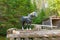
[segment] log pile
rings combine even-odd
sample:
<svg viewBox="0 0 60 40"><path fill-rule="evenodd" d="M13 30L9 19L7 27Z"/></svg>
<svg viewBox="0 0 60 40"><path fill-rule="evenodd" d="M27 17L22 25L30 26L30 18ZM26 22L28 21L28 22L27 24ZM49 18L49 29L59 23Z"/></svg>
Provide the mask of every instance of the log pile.
<svg viewBox="0 0 60 40"><path fill-rule="evenodd" d="M39 31L26 30L22 31L24 30L19 31L20 34L7 34L8 39L10 37L34 37L32 38L39 37L60 37L60 30L45 30L41 31L43 30Z"/></svg>

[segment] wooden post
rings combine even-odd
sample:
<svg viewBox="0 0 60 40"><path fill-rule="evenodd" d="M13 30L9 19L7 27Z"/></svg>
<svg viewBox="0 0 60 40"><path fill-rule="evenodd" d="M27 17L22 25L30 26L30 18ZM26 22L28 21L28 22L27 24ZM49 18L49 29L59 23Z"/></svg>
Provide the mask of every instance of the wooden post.
<svg viewBox="0 0 60 40"><path fill-rule="evenodd" d="M17 39L16 37L16 40L20 40L19 36Z"/></svg>
<svg viewBox="0 0 60 40"><path fill-rule="evenodd" d="M52 30L52 18L50 17L51 28Z"/></svg>
<svg viewBox="0 0 60 40"><path fill-rule="evenodd" d="M14 40L14 38L10 38L10 40Z"/></svg>
<svg viewBox="0 0 60 40"><path fill-rule="evenodd" d="M33 40L38 40L38 38L34 38Z"/></svg>
<svg viewBox="0 0 60 40"><path fill-rule="evenodd" d="M29 38L25 38L25 40L29 40Z"/></svg>

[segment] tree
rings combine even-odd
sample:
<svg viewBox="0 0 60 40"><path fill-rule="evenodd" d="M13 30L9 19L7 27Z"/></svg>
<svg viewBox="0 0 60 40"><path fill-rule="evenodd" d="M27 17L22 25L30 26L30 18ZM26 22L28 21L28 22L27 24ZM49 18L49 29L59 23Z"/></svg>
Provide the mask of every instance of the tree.
<svg viewBox="0 0 60 40"><path fill-rule="evenodd" d="M5 35L6 34L6 31L9 28L15 27L15 28L21 28L20 18L22 16L28 15L28 13L30 13L36 9L34 8L33 4L31 4L30 0L0 0L0 27L4 27L2 28L2 31L0 31L1 32L3 31L3 33L0 33L0 34L4 34ZM4 30L5 30L5 31ZM5 32L5 33L4 33Z"/></svg>
<svg viewBox="0 0 60 40"><path fill-rule="evenodd" d="M36 18L34 18L33 23L41 24L42 22L46 17L44 9L41 9L39 13L38 12L38 17Z"/></svg>
<svg viewBox="0 0 60 40"><path fill-rule="evenodd" d="M53 14L54 15L59 15L60 13L59 14L60 6L60 0L48 0L49 7L51 15Z"/></svg>

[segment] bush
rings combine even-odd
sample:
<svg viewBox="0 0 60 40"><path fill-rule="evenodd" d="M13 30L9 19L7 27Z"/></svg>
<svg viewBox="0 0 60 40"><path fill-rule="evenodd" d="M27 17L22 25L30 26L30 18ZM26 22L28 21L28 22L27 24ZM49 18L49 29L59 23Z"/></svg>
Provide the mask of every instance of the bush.
<svg viewBox="0 0 60 40"><path fill-rule="evenodd" d="M43 20L44 20L46 16L45 17L45 12L42 8L40 12L39 10L38 17L34 18L33 23L41 24Z"/></svg>
<svg viewBox="0 0 60 40"><path fill-rule="evenodd" d="M6 30L10 28L17 28L21 29L22 25L21 27L20 17L23 16L29 15L27 14L30 13L36 9L34 8L33 4L30 4L32 3L28 0L0 0L0 35L6 35Z"/></svg>

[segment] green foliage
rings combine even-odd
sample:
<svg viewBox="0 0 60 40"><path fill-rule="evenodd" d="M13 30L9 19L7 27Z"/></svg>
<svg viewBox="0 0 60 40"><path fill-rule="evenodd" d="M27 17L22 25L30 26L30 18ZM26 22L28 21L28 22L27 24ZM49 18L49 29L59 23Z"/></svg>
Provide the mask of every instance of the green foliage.
<svg viewBox="0 0 60 40"><path fill-rule="evenodd" d="M5 36L6 34L6 32L7 28L0 27L0 35Z"/></svg>
<svg viewBox="0 0 60 40"><path fill-rule="evenodd" d="M20 30L21 26L20 17L24 15L24 16L27 15L33 11L37 10L36 9L36 5L35 0L33 5L31 2L31 0L0 0L0 35L6 35L6 30L13 27L15 28L19 28ZM48 8L45 8L45 10L43 9L42 8L40 12L39 10L38 17L34 18L33 22L31 23L36 23L40 24L44 19L50 15L58 14L58 12L60 16L60 0L47 0L48 2ZM50 13L50 14L49 15L49 13Z"/></svg>
<svg viewBox="0 0 60 40"><path fill-rule="evenodd" d="M59 15L60 13L57 11L60 11L60 0L48 0L48 5L49 3L48 7L50 10L50 15Z"/></svg>
<svg viewBox="0 0 60 40"><path fill-rule="evenodd" d="M6 40L6 37L4 36L0 36L0 40Z"/></svg>
<svg viewBox="0 0 60 40"><path fill-rule="evenodd" d="M6 30L9 28L13 28L11 27L18 28L20 29L21 27L20 17L23 16L28 15L28 13L30 13L35 10L35 6L34 8L33 4L31 4L30 0L0 0L0 35L6 35ZM3 28L2 29L2 27L3 27Z"/></svg>
<svg viewBox="0 0 60 40"><path fill-rule="evenodd" d="M42 10L38 13L38 17L33 20L34 23L42 24L40 23L46 18L44 9L40 9Z"/></svg>

